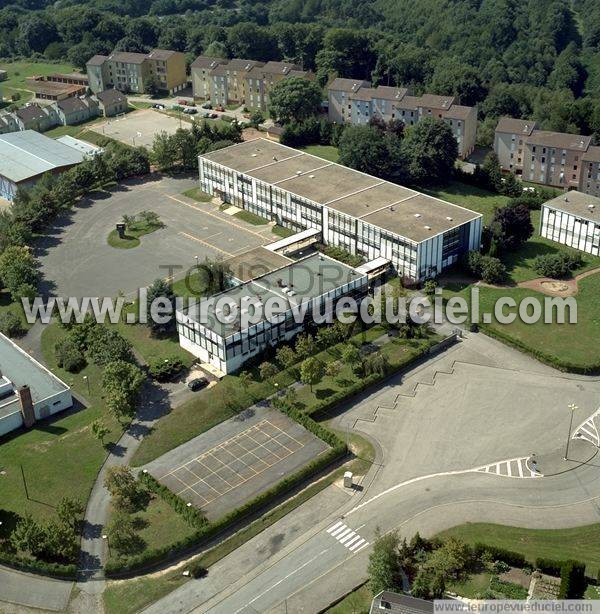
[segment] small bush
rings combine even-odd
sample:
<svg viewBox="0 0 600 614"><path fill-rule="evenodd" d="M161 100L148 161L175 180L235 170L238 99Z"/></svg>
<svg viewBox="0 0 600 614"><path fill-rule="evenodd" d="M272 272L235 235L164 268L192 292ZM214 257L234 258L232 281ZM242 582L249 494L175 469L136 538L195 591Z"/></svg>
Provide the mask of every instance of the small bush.
<svg viewBox="0 0 600 614"><path fill-rule="evenodd" d="M86 361L83 353L75 342L68 337L67 337L55 345L54 351L58 366L71 373L77 373L86 366Z"/></svg>
<svg viewBox="0 0 600 614"><path fill-rule="evenodd" d="M537 256L534 260L533 265L534 270L542 276L558 279L568 276L574 270L578 268L582 265L582 259L580 255L576 254L569 254L565 252L560 252L555 254L549 254Z"/></svg>
<svg viewBox="0 0 600 614"><path fill-rule="evenodd" d="M435 294L435 291L438 285L436 280L426 280L423 286L423 290L426 295L431 295Z"/></svg>
<svg viewBox="0 0 600 614"><path fill-rule="evenodd" d="M190 573L191 577L196 579L205 577L208 573L208 570L204 567L198 562L191 562L187 568Z"/></svg>
<svg viewBox="0 0 600 614"><path fill-rule="evenodd" d="M23 334L24 331L20 317L13 312L8 311L0 315L0 332L9 337L17 337Z"/></svg>
<svg viewBox="0 0 600 614"><path fill-rule="evenodd" d="M152 378L160 382L166 382L172 380L184 370L184 364L179 358L173 357L174 358L158 359L149 363L149 372Z"/></svg>
<svg viewBox="0 0 600 614"><path fill-rule="evenodd" d="M468 272L487 283L498 283L502 281L506 278L506 268L499 259L491 256L485 256L476 251L470 251L467 255L464 261L464 265Z"/></svg>

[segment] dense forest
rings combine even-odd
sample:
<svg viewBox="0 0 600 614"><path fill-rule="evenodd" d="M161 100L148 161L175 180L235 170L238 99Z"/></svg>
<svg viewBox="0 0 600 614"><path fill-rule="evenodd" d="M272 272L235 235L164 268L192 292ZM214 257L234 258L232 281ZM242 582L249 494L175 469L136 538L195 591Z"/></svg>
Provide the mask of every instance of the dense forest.
<svg viewBox="0 0 600 614"><path fill-rule="evenodd" d="M333 75L371 79L374 83L410 85L416 93L454 94L464 104L478 104L481 122L479 140L484 144L490 142L497 117L504 114L535 119L546 129L593 134L600 143L600 2L596 0L461 0L211 0L59 0L55 2L44 0L0 0L0 58L31 57L39 56L52 60L67 59L82 69L90 55L113 50L144 51L156 46L187 52L191 62L199 53L229 57L292 60L316 72L322 85Z"/></svg>

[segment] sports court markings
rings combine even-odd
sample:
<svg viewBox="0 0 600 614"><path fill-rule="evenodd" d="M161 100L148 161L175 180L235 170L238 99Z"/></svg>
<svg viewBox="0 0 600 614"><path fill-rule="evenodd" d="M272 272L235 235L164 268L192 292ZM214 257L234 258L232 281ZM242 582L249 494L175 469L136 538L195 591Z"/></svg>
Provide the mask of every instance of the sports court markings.
<svg viewBox="0 0 600 614"><path fill-rule="evenodd" d="M193 493L198 499L200 505L204 506L251 479L301 449L306 445L268 420L263 420L255 425L241 432L191 460L163 475L159 480L168 482L168 486L179 496L185 493Z"/></svg>

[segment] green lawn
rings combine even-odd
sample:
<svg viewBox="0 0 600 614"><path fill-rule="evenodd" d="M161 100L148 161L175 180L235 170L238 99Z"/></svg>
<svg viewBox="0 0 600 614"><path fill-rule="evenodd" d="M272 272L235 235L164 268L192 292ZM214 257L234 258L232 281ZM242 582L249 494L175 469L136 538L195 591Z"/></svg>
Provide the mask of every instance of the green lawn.
<svg viewBox="0 0 600 614"><path fill-rule="evenodd" d="M490 583L492 576L491 572L485 571L483 572L469 575L468 577L458 582L453 582L447 586L447 590L453 592L462 597L473 599L480 598L483 593L489 589Z"/></svg>
<svg viewBox="0 0 600 614"><path fill-rule="evenodd" d="M489 327L494 331L498 331L533 350L558 359L564 364L571 364L577 368L583 368L600 365L600 346L596 343L590 343L590 339L600 339L600 304L597 299L600 294L600 273L579 281L579 292L576 297L578 318L576 324L546 324L541 320L533 324L525 324L518 317L511 324L500 324L493 319ZM510 296L518 303L528 297L535 297L543 304L544 299L548 297L540 293L522 288L493 288L481 287L480 292L480 314L487 312L492 313L496 301L502 297ZM470 295L470 286L458 286L446 287L444 294L447 297L458 294L468 299Z"/></svg>
<svg viewBox="0 0 600 614"><path fill-rule="evenodd" d="M33 97L33 93L26 91L27 87L26 78L36 76L46 76L53 73L68 73L77 72L76 68L69 64L62 64L42 62L26 61L20 62L8 62L4 63L0 62L0 69L8 71L8 78L0 84L3 94L6 98L10 98L11 94L18 92L21 94L21 98L17 104L23 104Z"/></svg>
<svg viewBox="0 0 600 614"><path fill-rule="evenodd" d="M272 228L272 232L279 237L284 238L286 238L293 235L294 231L290 229L283 227L279 225L274 225Z"/></svg>
<svg viewBox="0 0 600 614"><path fill-rule="evenodd" d="M76 412L59 414L57 419L40 423L32 429L5 440L1 443L1 466L8 473L0 478L0 500L3 508L22 514L28 512L37 518L52 516L55 512L55 506L63 496L75 497L86 503L92 486L107 453L91 432L90 423L101 416L111 431L105 441L117 441L122 429L103 407L101 379L101 369L91 364L76 376L57 368L53 350L55 344L65 333L56 323L45 327L42 338L42 348L45 360L53 371L83 397L89 400L91 406ZM21 467L25 476L29 498L24 489ZM90 386L89 394L83 376L87 376Z"/></svg>
<svg viewBox="0 0 600 614"><path fill-rule="evenodd" d="M420 188L420 190L428 194L483 214L484 218L484 224L489 224L493 215L494 208L504 206L509 202L510 198L505 196L500 195L487 190L458 181L452 181L450 184L441 188L429 189L424 189Z"/></svg>
<svg viewBox="0 0 600 614"><path fill-rule="evenodd" d="M141 554L146 551L156 550L170 543L174 544L180 540L187 538L194 533L194 528L189 524L178 514L160 497L153 495L144 510L134 513L132 517L138 525L137 535L141 538L143 546L136 554ZM112 549L111 554L111 561L118 561L120 556Z"/></svg>
<svg viewBox="0 0 600 614"><path fill-rule="evenodd" d="M43 134L51 138L56 138L67 135L78 139L81 133L85 132L95 124L101 121L104 121L103 118L93 118L88 121L76 125L58 126L47 131Z"/></svg>
<svg viewBox="0 0 600 614"><path fill-rule="evenodd" d="M338 148L330 145L309 145L300 149L305 152L332 162L338 162L339 156Z"/></svg>
<svg viewBox="0 0 600 614"><path fill-rule="evenodd" d="M371 592L367 583L356 589L336 605L326 610L324 614L368 614L373 597Z"/></svg>
<svg viewBox="0 0 600 614"><path fill-rule="evenodd" d="M587 563L586 574L595 578L600 566L600 523L575 528L554 530L525 529L500 525L481 523L467 523L450 529L439 534L440 538L456 537L470 544L478 542L519 552L523 554L532 565L537 557L561 560L574 559Z"/></svg>
<svg viewBox="0 0 600 614"><path fill-rule="evenodd" d="M112 247L120 249L131 249L141 245L140 237L150 234L161 228L162 224L150 224L143 222L135 222L134 224L127 226L124 237L120 238L116 228L109 233L107 240L108 244Z"/></svg>
<svg viewBox="0 0 600 614"><path fill-rule="evenodd" d="M212 197L208 193L203 192L200 188L196 187L185 191L182 194L187 197L200 202L209 202Z"/></svg>
<svg viewBox="0 0 600 614"><path fill-rule="evenodd" d="M25 332L32 326L27 321L20 301L18 302L13 301L9 292L5 289L0 289L0 315L9 312L16 314L20 318L23 331Z"/></svg>
<svg viewBox="0 0 600 614"><path fill-rule="evenodd" d="M253 225L264 225L269 223L269 220L259 216L251 212L243 210L235 214L235 217Z"/></svg>

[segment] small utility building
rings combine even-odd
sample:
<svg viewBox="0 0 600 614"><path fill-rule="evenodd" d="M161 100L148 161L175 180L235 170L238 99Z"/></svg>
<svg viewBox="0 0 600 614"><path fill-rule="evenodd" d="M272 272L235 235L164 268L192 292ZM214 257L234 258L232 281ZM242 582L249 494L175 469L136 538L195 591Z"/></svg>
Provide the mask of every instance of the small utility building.
<svg viewBox="0 0 600 614"><path fill-rule="evenodd" d="M26 188L32 187L41 177L45 172L60 173L82 162L85 156L78 150L41 134L33 130L24 130L0 135L0 197L12 202L19 187Z"/></svg>
<svg viewBox="0 0 600 614"><path fill-rule="evenodd" d="M37 421L51 416L72 406L72 396L69 387L41 364L5 336L0 333L0 437L22 426L29 428Z"/></svg>

